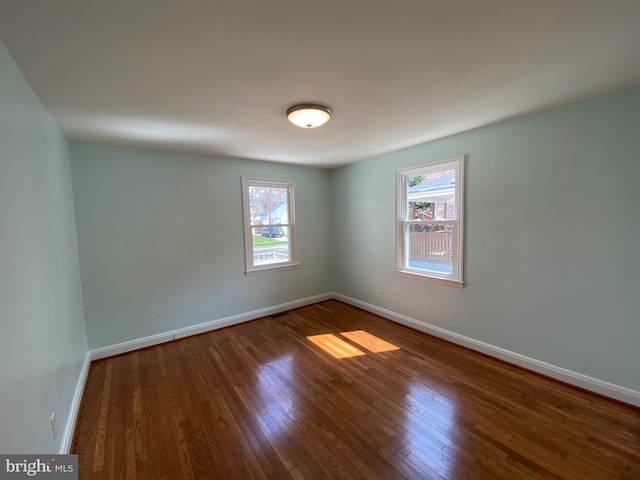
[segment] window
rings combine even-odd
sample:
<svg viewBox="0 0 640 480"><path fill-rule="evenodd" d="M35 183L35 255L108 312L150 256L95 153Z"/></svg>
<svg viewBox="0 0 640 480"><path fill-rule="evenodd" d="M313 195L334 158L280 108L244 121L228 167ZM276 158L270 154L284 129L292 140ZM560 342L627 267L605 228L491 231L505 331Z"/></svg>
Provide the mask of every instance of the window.
<svg viewBox="0 0 640 480"><path fill-rule="evenodd" d="M464 176L464 156L441 162L396 170L397 192L397 209L396 272L404 275L452 284L461 287L463 283L463 250L464 238L463 234Z"/></svg>
<svg viewBox="0 0 640 480"><path fill-rule="evenodd" d="M298 267L299 263L297 255L294 190L294 183L289 182L242 177L242 185L244 220L245 252L245 273L248 275Z"/></svg>

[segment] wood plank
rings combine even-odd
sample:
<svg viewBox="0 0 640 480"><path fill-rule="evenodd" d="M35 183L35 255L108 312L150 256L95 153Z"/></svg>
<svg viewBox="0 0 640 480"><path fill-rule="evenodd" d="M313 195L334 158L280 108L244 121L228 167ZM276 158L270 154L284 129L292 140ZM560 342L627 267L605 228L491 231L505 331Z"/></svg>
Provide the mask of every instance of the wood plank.
<svg viewBox="0 0 640 480"><path fill-rule="evenodd" d="M76 427L72 451L79 454L80 478L171 479L380 479L499 479L640 478L640 410L560 383L388 321L334 300L296 309L278 318L265 318L92 363ZM330 345L329 354L308 338L318 336ZM344 356L357 350L358 356Z"/></svg>

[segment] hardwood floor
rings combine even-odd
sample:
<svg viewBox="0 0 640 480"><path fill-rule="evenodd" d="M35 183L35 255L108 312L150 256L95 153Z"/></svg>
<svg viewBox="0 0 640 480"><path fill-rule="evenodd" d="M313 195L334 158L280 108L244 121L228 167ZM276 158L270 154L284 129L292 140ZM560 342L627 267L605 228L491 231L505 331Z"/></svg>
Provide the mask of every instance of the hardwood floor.
<svg viewBox="0 0 640 480"><path fill-rule="evenodd" d="M640 410L572 388L393 323L333 300L295 310L276 318L267 318L92 363L77 424L72 452L79 454L80 479L384 479L515 479L526 478L605 479L640 479ZM334 334L311 342L307 336ZM346 336L341 333L365 330Z"/></svg>

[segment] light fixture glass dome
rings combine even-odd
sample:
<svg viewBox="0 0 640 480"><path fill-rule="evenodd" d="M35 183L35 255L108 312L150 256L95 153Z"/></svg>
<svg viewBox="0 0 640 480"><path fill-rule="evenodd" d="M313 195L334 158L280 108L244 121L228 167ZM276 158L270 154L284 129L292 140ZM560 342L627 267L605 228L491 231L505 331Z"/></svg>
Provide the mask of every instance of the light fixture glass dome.
<svg viewBox="0 0 640 480"><path fill-rule="evenodd" d="M326 123L330 119L331 109L327 106L316 104L299 104L289 108L286 113L289 121L298 126L304 128L313 128L318 127Z"/></svg>

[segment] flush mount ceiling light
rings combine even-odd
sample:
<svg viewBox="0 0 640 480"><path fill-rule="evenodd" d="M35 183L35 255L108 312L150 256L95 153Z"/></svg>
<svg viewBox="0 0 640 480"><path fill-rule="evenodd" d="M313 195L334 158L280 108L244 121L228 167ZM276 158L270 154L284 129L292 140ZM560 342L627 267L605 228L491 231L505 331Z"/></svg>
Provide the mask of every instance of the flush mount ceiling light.
<svg viewBox="0 0 640 480"><path fill-rule="evenodd" d="M289 108L286 113L287 117L291 123L303 128L313 128L318 127L326 123L330 119L331 109L326 106L318 104L298 104Z"/></svg>

